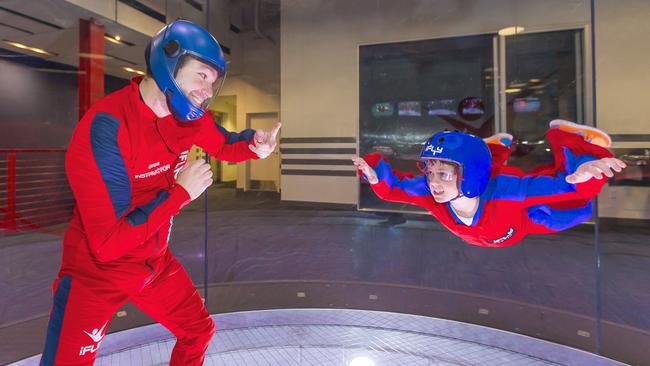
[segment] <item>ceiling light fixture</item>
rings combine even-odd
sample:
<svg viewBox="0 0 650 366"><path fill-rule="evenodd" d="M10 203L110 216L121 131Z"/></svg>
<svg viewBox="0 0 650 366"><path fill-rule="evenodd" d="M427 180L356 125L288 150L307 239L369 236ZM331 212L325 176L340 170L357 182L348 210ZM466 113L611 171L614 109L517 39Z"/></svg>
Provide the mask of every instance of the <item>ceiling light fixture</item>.
<svg viewBox="0 0 650 366"><path fill-rule="evenodd" d="M105 40L115 44L121 45L124 44L120 41L120 37L118 36L112 36L108 34L105 34L104 36Z"/></svg>
<svg viewBox="0 0 650 366"><path fill-rule="evenodd" d="M57 56L57 54L52 52L47 51L43 49L39 48L32 47L21 43L4 39L3 41L8 44L14 47L22 49L31 51L39 54L51 56Z"/></svg>
<svg viewBox="0 0 650 366"><path fill-rule="evenodd" d="M117 45L126 46L130 47L136 45L124 39L122 39L122 37L118 35L113 35L105 32L104 37L105 40Z"/></svg>
<svg viewBox="0 0 650 366"><path fill-rule="evenodd" d="M124 70L128 72L133 73L140 75L145 75L145 72L131 68L132 67L123 67L123 71Z"/></svg>
<svg viewBox="0 0 650 366"><path fill-rule="evenodd" d="M511 27L506 27L499 30L498 33L501 36L510 36L519 34L524 32L525 28L521 26L509 26Z"/></svg>
<svg viewBox="0 0 650 366"><path fill-rule="evenodd" d="M112 59L112 57L105 54L93 53L80 53L82 52L78 53L79 57L83 58L94 59L98 59L105 60Z"/></svg>

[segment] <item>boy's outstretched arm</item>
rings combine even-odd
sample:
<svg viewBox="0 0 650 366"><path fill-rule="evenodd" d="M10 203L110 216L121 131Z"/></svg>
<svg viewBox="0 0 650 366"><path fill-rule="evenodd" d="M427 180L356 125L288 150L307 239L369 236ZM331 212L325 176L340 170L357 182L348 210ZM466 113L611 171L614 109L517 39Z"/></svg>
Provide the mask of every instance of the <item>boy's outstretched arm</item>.
<svg viewBox="0 0 650 366"><path fill-rule="evenodd" d="M378 179L375 170L371 167L369 165L363 158L356 156L352 158L353 164L359 169L368 182L372 185L378 183Z"/></svg>
<svg viewBox="0 0 650 366"><path fill-rule="evenodd" d="M365 159L357 156L352 158L354 164L369 183L375 194L383 200L418 205L422 205L423 200L432 200L432 197L428 189L425 177L421 176L412 177L408 174L401 174L394 172L390 166L380 155L381 154L366 154Z"/></svg>
<svg viewBox="0 0 650 366"><path fill-rule="evenodd" d="M620 172L627 165L622 161L612 157L598 159L585 155L579 158L568 153L569 157L566 172L559 172L556 176L546 175L528 175L519 177L502 174L496 176L491 195L494 199L522 201L528 206L578 200L586 203L598 194L606 182L603 176L610 177L616 172Z"/></svg>

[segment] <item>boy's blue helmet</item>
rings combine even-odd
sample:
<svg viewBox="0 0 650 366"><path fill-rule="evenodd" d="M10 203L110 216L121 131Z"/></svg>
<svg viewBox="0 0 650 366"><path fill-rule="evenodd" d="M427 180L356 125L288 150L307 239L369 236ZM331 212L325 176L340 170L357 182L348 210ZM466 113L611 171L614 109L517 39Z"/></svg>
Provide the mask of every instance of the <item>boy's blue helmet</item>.
<svg viewBox="0 0 650 366"><path fill-rule="evenodd" d="M192 57L210 66L216 70L218 75L217 79L213 84L213 97L216 96L226 76L226 62L220 46L216 39L205 29L189 21L177 20L161 29L150 41L146 52L147 65L157 84L166 96L171 111L179 121L188 121L195 120L203 116L208 105L204 102L201 106L194 104L181 90L175 78L181 60L185 57Z"/></svg>
<svg viewBox="0 0 650 366"><path fill-rule="evenodd" d="M460 182L460 190L463 196L471 198L480 195L485 189L490 177L492 158L487 144L480 138L471 134L461 132L443 131L435 134L428 140L424 146L419 158L425 161L434 159L446 161L458 164L461 170L459 178Z"/></svg>

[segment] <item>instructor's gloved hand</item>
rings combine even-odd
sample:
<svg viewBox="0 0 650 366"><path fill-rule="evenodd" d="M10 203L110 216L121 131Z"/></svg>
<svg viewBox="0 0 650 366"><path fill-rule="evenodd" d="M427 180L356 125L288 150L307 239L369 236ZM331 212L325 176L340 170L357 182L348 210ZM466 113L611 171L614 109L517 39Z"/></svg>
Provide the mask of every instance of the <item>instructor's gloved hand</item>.
<svg viewBox="0 0 650 366"><path fill-rule="evenodd" d="M259 158L263 159L269 156L275 149L277 144L276 141L276 137L281 127L281 123L277 122L274 126L272 130L268 132L261 130L257 130L254 136L255 145L252 144L248 145L250 150L257 154Z"/></svg>
<svg viewBox="0 0 650 366"><path fill-rule="evenodd" d="M191 200L193 200L202 194L206 188L210 186L213 182L211 169L210 165L203 160L196 160L188 163L180 170L176 178L176 183L182 186L187 191L190 196Z"/></svg>

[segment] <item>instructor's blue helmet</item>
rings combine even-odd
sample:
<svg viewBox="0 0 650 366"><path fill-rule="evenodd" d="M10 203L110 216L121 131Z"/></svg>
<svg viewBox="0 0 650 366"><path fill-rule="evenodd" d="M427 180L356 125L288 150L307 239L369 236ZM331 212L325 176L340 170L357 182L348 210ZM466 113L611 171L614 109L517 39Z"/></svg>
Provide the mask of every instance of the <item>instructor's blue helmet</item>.
<svg viewBox="0 0 650 366"><path fill-rule="evenodd" d="M205 101L202 105L196 105L183 92L176 81L175 77L184 57L192 57L214 68L218 75L216 80L213 84L213 97L216 96L226 76L226 62L220 46L216 39L205 29L189 21L177 20L161 29L151 40L145 53L148 68L159 87L166 96L169 107L175 118L180 121L188 121L195 120L203 116L208 106Z"/></svg>
<svg viewBox="0 0 650 366"><path fill-rule="evenodd" d="M460 185L459 189L463 196L471 198L480 195L485 189L490 177L491 166L492 158L487 144L480 138L474 135L462 132L444 131L435 134L428 140L424 146L419 158L425 161L435 159L454 163L460 166Z"/></svg>

